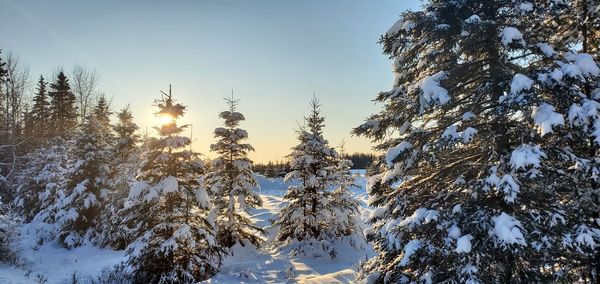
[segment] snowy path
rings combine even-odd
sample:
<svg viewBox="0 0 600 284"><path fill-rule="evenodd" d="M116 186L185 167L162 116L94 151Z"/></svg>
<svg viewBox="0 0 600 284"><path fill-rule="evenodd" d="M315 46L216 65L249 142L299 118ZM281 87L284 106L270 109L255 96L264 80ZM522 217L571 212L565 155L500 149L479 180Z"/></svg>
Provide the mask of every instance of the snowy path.
<svg viewBox="0 0 600 284"><path fill-rule="evenodd" d="M269 239L258 251L251 247L234 247L234 255L226 259L220 272L207 283L339 283L353 283L358 262L373 254L372 247L359 241L359 250L349 246L339 247L339 255L332 260L329 256L313 257L292 256L269 247L276 229L271 228L271 220L275 218L280 209L284 204L282 196L284 192L285 186L280 179L267 179L259 177L258 181L262 189L260 194L263 201L263 208L254 211L253 218L256 223L266 228ZM365 182L364 177L358 177L357 181L360 187L352 191L363 205L366 200L366 195L364 189Z"/></svg>
<svg viewBox="0 0 600 284"><path fill-rule="evenodd" d="M206 283L353 283L358 261L373 254L371 247L359 241L357 247L343 246L337 248L340 254L332 260L328 255L320 257L311 257L291 256L272 247L270 238L274 236L276 229L271 227L271 222L285 204L283 198L287 185L280 179L268 179L261 176L257 176L261 189L259 193L264 207L253 211L252 219L267 231L269 239L258 250L251 246L234 246L233 255L226 258L220 272ZM125 260L124 251L116 251L89 246L69 250L59 247L55 242L38 247L33 238L27 238L27 225L22 230L24 237L21 241L22 257L26 265L20 269L0 264L0 284L42 283L45 278L48 284L61 283L71 283L71 277L75 272L81 283L87 283L91 277L99 275L103 270ZM364 177L357 177L357 181L361 186L352 192L363 205L366 200L364 186L365 182ZM363 216L367 215L369 208L363 208Z"/></svg>

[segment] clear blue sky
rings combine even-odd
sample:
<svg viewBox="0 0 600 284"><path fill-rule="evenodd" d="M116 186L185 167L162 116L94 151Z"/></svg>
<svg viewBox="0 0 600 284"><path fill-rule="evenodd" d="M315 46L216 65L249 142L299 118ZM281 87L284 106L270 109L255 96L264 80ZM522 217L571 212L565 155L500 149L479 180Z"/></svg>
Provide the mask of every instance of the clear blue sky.
<svg viewBox="0 0 600 284"><path fill-rule="evenodd" d="M31 69L32 83L39 74L50 75L60 66L69 71L75 63L96 69L101 79L99 89L111 97L115 111L130 102L137 122L143 129L156 123L152 101L172 84L175 97L189 108L183 122L193 123L195 148L207 156L215 156L207 150L213 141L212 130L221 125L217 115L225 106L222 97L229 96L232 88L241 100L240 110L248 119L241 126L249 131L250 141L258 151L250 156L260 162L281 159L296 142L294 130L309 109L308 103L314 91L322 103L326 119L325 137L334 145L345 139L347 150L366 152L372 147L366 139L350 137L350 130L380 108L371 101L379 91L390 89L392 82L391 65L377 43L379 38L398 18L403 10L419 8L420 2L395 0L375 1L93 1L22 1L0 0L0 48L16 53Z"/></svg>

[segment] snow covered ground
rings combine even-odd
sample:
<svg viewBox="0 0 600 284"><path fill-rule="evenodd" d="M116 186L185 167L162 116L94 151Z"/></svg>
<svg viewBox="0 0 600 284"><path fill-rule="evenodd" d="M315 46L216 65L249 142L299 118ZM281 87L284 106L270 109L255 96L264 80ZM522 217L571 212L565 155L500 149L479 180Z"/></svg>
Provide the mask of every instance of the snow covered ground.
<svg viewBox="0 0 600 284"><path fill-rule="evenodd" d="M349 283L353 282L359 262L373 256L373 249L360 237L349 238L338 242L334 245L338 253L333 259L328 255L292 255L285 251L278 250L271 245L271 239L275 234L276 229L271 227L271 221L284 205L283 196L287 187L280 178L272 179L257 175L257 180L260 186L259 192L263 202L263 208L255 210L253 216L256 223L266 229L269 237L258 250L251 246L235 246L232 255L226 258L220 272L206 283ZM39 246L26 237L28 228L26 225L22 230L23 237L18 245L23 263L23 267L17 268L6 265L0 265L0 283L71 283L74 274L83 283L89 282L92 277L99 275L104 270L126 259L123 251L116 251L89 246L69 250L59 247L55 242ZM365 191L366 181L363 170L353 171L358 187L351 190L361 205L361 220L366 219L371 209L366 206L367 195Z"/></svg>

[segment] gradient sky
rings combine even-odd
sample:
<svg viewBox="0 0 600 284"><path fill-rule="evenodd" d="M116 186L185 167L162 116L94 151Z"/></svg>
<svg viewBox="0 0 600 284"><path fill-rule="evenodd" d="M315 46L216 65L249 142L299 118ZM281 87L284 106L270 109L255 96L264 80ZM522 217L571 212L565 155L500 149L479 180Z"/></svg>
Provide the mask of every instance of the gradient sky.
<svg viewBox="0 0 600 284"><path fill-rule="evenodd" d="M68 71L76 64L96 69L101 79L99 89L112 99L113 110L130 103L137 123L144 129L156 124L152 102L172 83L174 97L189 108L182 122L193 123L194 148L210 157L209 146L214 140L211 132L222 123L217 114L226 107L222 98L230 95L232 89L241 100L239 109L248 119L240 126L246 129L256 150L250 157L259 162L282 159L297 142L294 130L309 111L309 101L315 92L321 102L326 119L325 137L334 146L345 140L347 152L370 152L371 145L368 140L350 136L350 130L380 108L371 101L379 91L390 89L393 80L389 58L381 54L378 38L397 20L402 10L419 8L420 1L381 0L377 1L316 0L308 1L27 1L0 0L0 48L18 55L22 61L30 66L32 83L41 74L49 76L60 67Z"/></svg>

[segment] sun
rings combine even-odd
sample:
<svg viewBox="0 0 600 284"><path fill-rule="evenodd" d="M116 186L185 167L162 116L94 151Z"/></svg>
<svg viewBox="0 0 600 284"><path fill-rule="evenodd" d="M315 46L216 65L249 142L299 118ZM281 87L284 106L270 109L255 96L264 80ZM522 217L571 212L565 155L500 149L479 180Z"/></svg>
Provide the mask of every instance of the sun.
<svg viewBox="0 0 600 284"><path fill-rule="evenodd" d="M170 124L174 122L175 120L176 119L172 116L167 114L160 114L159 119L159 125L162 126Z"/></svg>

